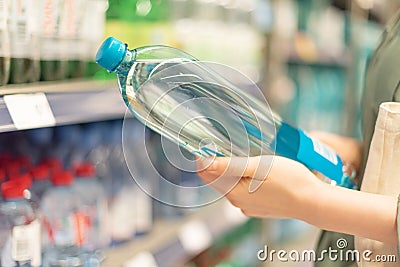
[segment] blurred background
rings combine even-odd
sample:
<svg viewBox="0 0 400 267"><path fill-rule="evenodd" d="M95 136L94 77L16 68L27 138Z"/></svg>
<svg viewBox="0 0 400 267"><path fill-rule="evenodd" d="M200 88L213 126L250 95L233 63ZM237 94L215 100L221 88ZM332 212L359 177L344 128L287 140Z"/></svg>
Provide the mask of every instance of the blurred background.
<svg viewBox="0 0 400 267"><path fill-rule="evenodd" d="M175 266L198 267L209 266L313 266L309 262L285 263L257 260L257 252L266 245L271 249L313 249L318 239L320 230L297 220L259 219L247 218L223 200L203 208L189 209L171 207L158 202L142 192L131 178L124 160L121 127L133 134L129 144L135 150L135 141L146 137L148 151L157 170L180 185L195 186L202 183L197 176L179 171L166 161L158 135L143 127L133 118L124 119L126 110L117 88L116 77L100 69L93 60L97 49L105 36L113 36L127 43L130 48L158 44L172 46L183 50L200 60L222 63L241 71L259 86L271 107L285 120L305 130L322 130L361 139L361 103L367 62L379 41L384 27L397 12L400 5L398 0L110 0L37 0L37 6L26 0L0 0L0 181L2 185L0 216L0 267L16 266L25 261L28 266ZM41 263L34 262L29 252L11 253L11 247L18 238L15 233L17 227L30 225L37 220L42 230L40 235L30 235L23 243L40 247ZM12 204L18 190L30 190L32 194L20 196L28 200L29 207L18 210ZM93 185L78 193L82 177L92 178ZM58 189L60 183L75 193L65 197ZM201 198L201 196L163 193L178 198ZM62 223L54 215L61 210L63 218L73 218ZM138 169L145 153L137 151ZM86 196L94 187L99 188L89 201ZM60 229L65 233L59 241L54 235ZM158 185L152 185L154 191L163 191ZM74 248L74 256L65 250ZM62 202L69 203L66 209Z"/></svg>

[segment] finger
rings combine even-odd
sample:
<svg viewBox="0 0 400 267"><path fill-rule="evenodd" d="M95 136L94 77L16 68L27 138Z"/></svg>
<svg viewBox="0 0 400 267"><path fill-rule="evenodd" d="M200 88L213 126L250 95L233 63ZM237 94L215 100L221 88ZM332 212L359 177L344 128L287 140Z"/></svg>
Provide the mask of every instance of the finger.
<svg viewBox="0 0 400 267"><path fill-rule="evenodd" d="M198 161L198 168L197 166L199 176L208 184L215 182L219 179L220 186L226 188L222 191L227 191L227 185L232 186L233 181L237 182L242 177L251 177L251 182L249 183L248 192L254 192L259 188L269 173L274 156L263 156L261 157L235 157L231 158L227 157L207 158Z"/></svg>
<svg viewBox="0 0 400 267"><path fill-rule="evenodd" d="M250 177L251 179L248 186L248 192L251 193L255 192L263 183L268 176L269 173L273 164L274 156L268 155L270 156L266 156L254 157L250 158L243 176Z"/></svg>
<svg viewBox="0 0 400 267"><path fill-rule="evenodd" d="M198 170L208 166L204 171L198 171L198 175L202 178L205 183L217 190L220 194L226 195L240 180L245 170L247 162L246 158L237 158L219 157L214 159L210 158L207 158L199 162Z"/></svg>

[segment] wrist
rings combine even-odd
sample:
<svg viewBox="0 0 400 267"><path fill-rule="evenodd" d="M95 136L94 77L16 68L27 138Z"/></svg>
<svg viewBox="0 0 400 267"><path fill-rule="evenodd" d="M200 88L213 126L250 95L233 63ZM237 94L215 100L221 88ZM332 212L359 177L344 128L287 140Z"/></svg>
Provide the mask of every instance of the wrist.
<svg viewBox="0 0 400 267"><path fill-rule="evenodd" d="M304 189L302 193L297 195L297 199L294 201L298 204L295 209L295 214L294 218L301 220L314 225L317 225L318 219L323 213L323 206L322 202L325 196L330 192L327 192L335 187L323 182L312 174L309 174L313 177L310 177L311 181Z"/></svg>

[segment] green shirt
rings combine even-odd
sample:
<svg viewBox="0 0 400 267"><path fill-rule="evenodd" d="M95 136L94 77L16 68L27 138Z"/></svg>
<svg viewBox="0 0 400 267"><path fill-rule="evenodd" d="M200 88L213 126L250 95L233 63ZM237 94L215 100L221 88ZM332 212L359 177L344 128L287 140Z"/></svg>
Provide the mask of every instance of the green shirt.
<svg viewBox="0 0 400 267"><path fill-rule="evenodd" d="M366 76L365 88L363 100L363 164L361 169L364 170L368 156L370 145L374 130L380 104L383 102L396 102L400 101L400 13L398 13L393 20L389 23L384 32L380 43L370 59ZM347 240L348 244L347 249L354 249L354 240L353 236L337 233L323 231L320 238L317 250L319 252L330 247L337 249L336 243L338 239L343 238ZM315 266L320 267L341 266L339 267L350 266L355 266L354 262L329 261L328 256L324 261L315 263ZM398 227L398 233L400 233L400 227ZM363 177L363 171L360 176ZM398 226L400 221L398 218Z"/></svg>

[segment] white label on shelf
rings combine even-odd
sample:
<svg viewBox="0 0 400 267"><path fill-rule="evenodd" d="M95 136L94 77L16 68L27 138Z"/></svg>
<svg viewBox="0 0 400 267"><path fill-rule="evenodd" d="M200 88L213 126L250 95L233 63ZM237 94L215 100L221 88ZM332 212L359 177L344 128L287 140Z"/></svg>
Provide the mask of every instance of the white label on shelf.
<svg viewBox="0 0 400 267"><path fill-rule="evenodd" d="M56 122L53 114L45 94L43 93L36 93L34 94L24 94L8 95L4 96L4 100L12 119L15 126L17 130L36 128L41 127L54 126Z"/></svg>
<svg viewBox="0 0 400 267"><path fill-rule="evenodd" d="M212 242L212 236L210 232L205 223L199 220L193 220L183 225L178 233L178 237L185 251L190 254L194 255L202 251L210 246Z"/></svg>
<svg viewBox="0 0 400 267"><path fill-rule="evenodd" d="M129 260L123 264L123 267L158 267L156 261L151 253L146 251L147 252L142 252L138 254L130 260Z"/></svg>

